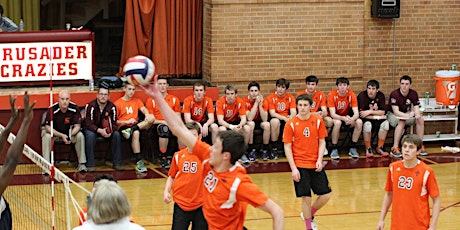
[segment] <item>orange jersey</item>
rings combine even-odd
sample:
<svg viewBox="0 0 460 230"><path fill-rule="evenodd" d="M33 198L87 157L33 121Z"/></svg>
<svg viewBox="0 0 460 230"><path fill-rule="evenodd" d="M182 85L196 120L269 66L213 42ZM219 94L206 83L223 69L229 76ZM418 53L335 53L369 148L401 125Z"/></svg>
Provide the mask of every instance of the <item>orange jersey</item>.
<svg viewBox="0 0 460 230"><path fill-rule="evenodd" d="M130 119L133 118L137 121L138 121L138 110L145 106L139 98L133 98L129 101L126 101L122 99L124 98L120 98L116 100L114 104L115 104L117 111L117 120L121 121L125 121Z"/></svg>
<svg viewBox="0 0 460 230"><path fill-rule="evenodd" d="M328 94L327 101L328 99L327 106L329 108L335 108L338 115L344 116L349 115L350 110L354 107L358 107L357 97L356 97L355 93L350 90L347 91L346 95L342 97L340 96L339 95L337 90L333 90Z"/></svg>
<svg viewBox="0 0 460 230"><path fill-rule="evenodd" d="M247 205L249 204L255 207L259 207L267 202L268 198L251 180L246 171L238 162L226 172L215 172L209 163L206 159L203 163L204 200L203 211L210 230L226 230L243 229ZM209 145L198 139L192 153L198 155L200 159L204 159L210 155Z"/></svg>
<svg viewBox="0 0 460 230"><path fill-rule="evenodd" d="M153 114L156 120L164 120L164 118L161 113L155 102L152 98L148 98L145 103L145 105L148 110L150 114ZM168 105L176 112L180 113L180 101L178 97L170 94L167 94L164 98Z"/></svg>
<svg viewBox="0 0 460 230"><path fill-rule="evenodd" d="M191 119L197 122L206 122L208 118L206 115L209 114L214 114L214 110L212 98L205 96L201 102L197 102L192 94L184 99L183 108L182 113L190 113L191 115Z"/></svg>
<svg viewBox="0 0 460 230"><path fill-rule="evenodd" d="M434 172L431 168L422 161L418 160L418 164L413 168L406 168L403 161L394 162L390 164L386 182L385 190L392 193L391 229L429 229L430 217L429 197L436 197L440 195Z"/></svg>
<svg viewBox="0 0 460 230"><path fill-rule="evenodd" d="M227 122L234 122L239 120L241 116L246 115L246 112L244 103L242 99L236 96L235 103L231 104L227 103L226 96L223 96L216 101L216 114L219 115L224 115L224 120Z"/></svg>
<svg viewBox="0 0 460 230"><path fill-rule="evenodd" d="M327 137L327 130L325 126L324 122L322 118L314 114L310 114L310 117L306 120L301 120L298 115L286 122L283 135L283 143L292 143L292 150L294 161L297 167L302 168L316 168L316 162L318 158L319 140Z"/></svg>
<svg viewBox="0 0 460 230"><path fill-rule="evenodd" d="M199 185L197 189L191 189L201 183L202 179L202 170L203 170L201 161L197 156L190 153L186 148L180 151L175 153L172 159L171 166L169 170L168 175L175 179L172 185L173 195L174 200L176 204L178 204L181 209L185 211L191 211L197 209L203 205L203 187Z"/></svg>
<svg viewBox="0 0 460 230"><path fill-rule="evenodd" d="M312 103L310 112L316 112L320 111L321 107L324 106L326 107L326 95L322 92L318 90L315 91L313 95L308 94L306 90L307 89L299 91L296 95L296 99L299 95L303 94L307 94L311 96L313 100L313 105Z"/></svg>
<svg viewBox="0 0 460 230"><path fill-rule="evenodd" d="M270 110L275 110L276 113L283 116L288 117L290 114L290 109L296 109L296 102L294 96L288 93L286 93L283 97L279 97L276 93L276 92L269 95L266 100L268 101L269 109Z"/></svg>
<svg viewBox="0 0 460 230"><path fill-rule="evenodd" d="M243 100L245 104L246 111L251 111L255 102L255 101L250 102L249 95L244 98L243 99ZM262 103L262 108L266 113L268 110L268 103L266 99L264 99ZM259 110L257 110L257 112L253 119L253 121L260 121L261 119Z"/></svg>

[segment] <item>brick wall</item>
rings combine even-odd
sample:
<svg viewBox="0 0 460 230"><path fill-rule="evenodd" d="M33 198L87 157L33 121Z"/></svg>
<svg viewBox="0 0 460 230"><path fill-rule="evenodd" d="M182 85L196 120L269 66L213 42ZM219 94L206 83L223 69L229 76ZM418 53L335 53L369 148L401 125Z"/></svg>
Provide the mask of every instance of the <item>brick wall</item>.
<svg viewBox="0 0 460 230"><path fill-rule="evenodd" d="M413 88L422 93L429 90L434 95L434 82L432 78L436 70L449 69L452 64L460 64L460 0L439 0L433 1L407 0L401 1L401 17L397 19L376 19L370 17L370 0L204 0L203 77L219 87L221 91L226 84L233 83L239 87L240 95L246 95L247 84L251 80L255 80L262 84L262 93L267 94L274 91L276 78L284 77L291 80L291 92L295 92L304 87L304 77L313 73L320 78L320 89L327 92L335 87L335 79L341 76L348 77L351 82L351 88L356 91L362 90L368 80L374 78L380 81L382 90L387 96L394 87L398 87L399 77L406 74L412 76L414 81ZM392 54L395 45L395 55Z"/></svg>

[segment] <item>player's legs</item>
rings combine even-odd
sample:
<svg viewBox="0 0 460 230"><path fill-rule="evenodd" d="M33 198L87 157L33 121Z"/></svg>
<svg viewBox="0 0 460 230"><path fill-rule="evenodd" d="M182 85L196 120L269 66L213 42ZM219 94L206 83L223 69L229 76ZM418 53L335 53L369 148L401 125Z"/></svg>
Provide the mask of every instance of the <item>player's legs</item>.
<svg viewBox="0 0 460 230"><path fill-rule="evenodd" d="M270 130L271 140L272 142L276 142L278 139L280 132L280 120L277 118L272 118L270 121Z"/></svg>
<svg viewBox="0 0 460 230"><path fill-rule="evenodd" d="M333 129L331 135L332 146L333 145L337 145L340 133L340 129L342 124L342 121L337 119L333 119Z"/></svg>
<svg viewBox="0 0 460 230"><path fill-rule="evenodd" d="M393 147L399 148L399 143L403 133L404 132L404 128L406 123L404 120L399 120L397 126L395 128L394 136L394 140Z"/></svg>
<svg viewBox="0 0 460 230"><path fill-rule="evenodd" d="M424 130L424 118L422 117L415 119L416 130L416 134L423 140Z"/></svg>
<svg viewBox="0 0 460 230"><path fill-rule="evenodd" d="M263 144L266 145L264 144L268 145L270 140L270 123L268 122L263 122L261 123L261 127L263 130Z"/></svg>
<svg viewBox="0 0 460 230"><path fill-rule="evenodd" d="M96 143L97 133L93 131L86 129L84 130L85 136L85 151L87 160L86 165L89 168L94 168L95 166L95 161L94 150Z"/></svg>
<svg viewBox="0 0 460 230"><path fill-rule="evenodd" d="M84 164L86 163L85 144L85 138L82 132L78 132L76 136L75 134L75 138L74 136L71 141L75 144L75 148L78 159L78 161L80 164Z"/></svg>
<svg viewBox="0 0 460 230"><path fill-rule="evenodd" d="M354 127L354 129L352 137L352 142L356 143L358 141L361 134L363 124L362 120L358 118L358 119L354 121L351 123L351 127Z"/></svg>
<svg viewBox="0 0 460 230"><path fill-rule="evenodd" d="M122 162L121 147L121 135L119 131L113 131L110 138L111 150L112 154L113 168L117 169L118 170L122 169L121 166Z"/></svg>
<svg viewBox="0 0 460 230"><path fill-rule="evenodd" d="M188 229L190 224L191 220L189 212L187 212L183 210L175 203L174 202L174 207L172 223L172 228L170 229L177 230Z"/></svg>
<svg viewBox="0 0 460 230"><path fill-rule="evenodd" d="M214 123L210 125L209 128L211 132L211 134L212 140L211 138L212 143L214 143L218 132L218 125Z"/></svg>
<svg viewBox="0 0 460 230"><path fill-rule="evenodd" d="M327 116L323 118L324 122L325 122L325 126L328 128L332 128L334 124L333 121L333 119L331 117Z"/></svg>
<svg viewBox="0 0 460 230"><path fill-rule="evenodd" d="M248 144L252 145L253 144L254 134L255 122L253 121L249 121L245 124L248 126L249 126L249 130L250 134L249 137Z"/></svg>
<svg viewBox="0 0 460 230"><path fill-rule="evenodd" d="M206 230L208 229L208 225L204 216L202 209L202 207L199 207L199 208L193 211L192 222L192 230Z"/></svg>
<svg viewBox="0 0 460 230"><path fill-rule="evenodd" d="M371 141L372 129L372 125L371 121L365 121L363 125L363 138L366 150L371 148Z"/></svg>
<svg viewBox="0 0 460 230"><path fill-rule="evenodd" d="M41 129L42 145L42 154L45 159L49 162L50 162L50 147L51 137L50 133L46 132L45 128L42 127Z"/></svg>

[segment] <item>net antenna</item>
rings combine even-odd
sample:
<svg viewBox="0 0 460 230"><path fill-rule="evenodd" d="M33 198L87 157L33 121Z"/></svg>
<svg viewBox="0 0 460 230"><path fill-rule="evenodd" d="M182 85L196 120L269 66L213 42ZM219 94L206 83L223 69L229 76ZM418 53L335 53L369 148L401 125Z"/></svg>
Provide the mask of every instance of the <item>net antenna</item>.
<svg viewBox="0 0 460 230"><path fill-rule="evenodd" d="M21 175L25 177L32 176L29 174L35 174L39 171L50 173L51 176L54 170L54 179L58 184L51 190L47 183L35 185L19 186L10 185L6 191L6 195L13 209L13 229L66 229L70 230L77 224L72 221L72 217L70 209L70 203L72 203L74 209L81 223L83 218L78 214L84 212L81 206L76 200L84 200L91 192L70 178L40 155L25 143L23 153L23 155L40 168L34 172L28 172ZM58 200L59 204L63 201L66 205L57 206L58 215L50 217L49 210L48 196L52 201L51 209L56 206ZM16 137L13 133L10 133L7 140L11 145ZM40 194L31 194L32 186L37 186ZM75 195L72 192L70 185L76 186L79 189ZM0 123L0 132L4 132L5 127ZM15 181L18 185L18 176L15 171ZM44 197L46 204L37 200ZM59 192L56 198L54 196L55 194L53 189ZM16 171L20 171L23 167L19 167ZM52 180L50 184L55 184Z"/></svg>

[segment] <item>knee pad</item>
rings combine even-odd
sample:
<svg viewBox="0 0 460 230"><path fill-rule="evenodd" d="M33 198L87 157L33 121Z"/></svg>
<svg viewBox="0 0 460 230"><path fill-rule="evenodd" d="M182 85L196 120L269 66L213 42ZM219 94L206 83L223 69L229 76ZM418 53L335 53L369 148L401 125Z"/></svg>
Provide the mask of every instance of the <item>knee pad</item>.
<svg viewBox="0 0 460 230"><path fill-rule="evenodd" d="M381 123L380 128L379 130L382 131L388 131L389 129L389 124L388 120L385 120L385 121Z"/></svg>
<svg viewBox="0 0 460 230"><path fill-rule="evenodd" d="M363 126L363 132L370 133L372 130L372 123L370 121L366 121Z"/></svg>

